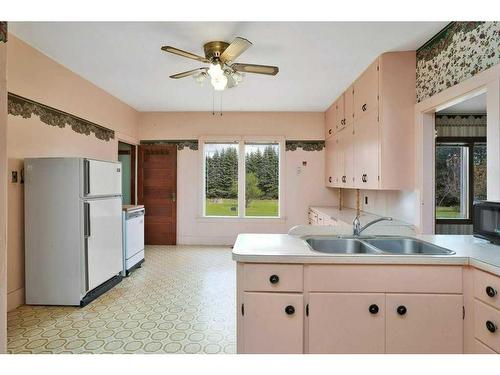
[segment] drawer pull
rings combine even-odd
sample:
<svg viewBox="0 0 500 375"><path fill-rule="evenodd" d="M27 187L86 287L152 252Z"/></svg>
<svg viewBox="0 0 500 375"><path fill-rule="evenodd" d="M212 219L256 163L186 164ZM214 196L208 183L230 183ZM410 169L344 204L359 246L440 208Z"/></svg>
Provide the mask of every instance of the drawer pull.
<svg viewBox="0 0 500 375"><path fill-rule="evenodd" d="M363 104L362 106L362 110L364 113L367 109L367 104Z"/></svg>
<svg viewBox="0 0 500 375"><path fill-rule="evenodd" d="M279 281L279 276L277 275L271 275L269 279L270 283L273 284L277 284Z"/></svg>
<svg viewBox="0 0 500 375"><path fill-rule="evenodd" d="M286 305L285 311L287 315L293 315L295 313L295 309L294 306L290 305L288 305L287 307Z"/></svg>
<svg viewBox="0 0 500 375"><path fill-rule="evenodd" d="M491 321L487 320L489 321L486 321L486 328L487 328L489 332L494 333L496 332L497 328L495 324Z"/></svg>
<svg viewBox="0 0 500 375"><path fill-rule="evenodd" d="M401 305L402 306L398 306L396 311L397 311L398 314L403 316L404 315L407 313L407 308L405 306Z"/></svg>
<svg viewBox="0 0 500 375"><path fill-rule="evenodd" d="M374 304L373 304L369 306L369 312L372 314L377 314L379 312L379 308L378 305Z"/></svg>
<svg viewBox="0 0 500 375"><path fill-rule="evenodd" d="M486 294L490 297L492 298L496 296L497 292L493 287L489 286L487 286L486 289Z"/></svg>

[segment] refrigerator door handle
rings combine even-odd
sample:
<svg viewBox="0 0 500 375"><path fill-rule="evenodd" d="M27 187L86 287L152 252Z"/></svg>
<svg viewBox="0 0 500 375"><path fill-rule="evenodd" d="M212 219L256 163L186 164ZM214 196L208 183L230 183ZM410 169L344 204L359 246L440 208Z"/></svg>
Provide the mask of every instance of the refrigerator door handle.
<svg viewBox="0 0 500 375"><path fill-rule="evenodd" d="M84 160L84 196L86 196L90 194L90 164L89 160L85 159Z"/></svg>
<svg viewBox="0 0 500 375"><path fill-rule="evenodd" d="M91 236L90 216L90 203L86 202L84 202L84 237L87 238Z"/></svg>

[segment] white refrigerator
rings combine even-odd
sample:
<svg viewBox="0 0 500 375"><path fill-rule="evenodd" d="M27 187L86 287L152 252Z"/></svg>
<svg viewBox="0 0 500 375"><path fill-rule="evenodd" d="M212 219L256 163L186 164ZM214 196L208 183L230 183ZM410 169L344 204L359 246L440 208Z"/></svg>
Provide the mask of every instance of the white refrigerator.
<svg viewBox="0 0 500 375"><path fill-rule="evenodd" d="M121 187L121 163L81 158L32 158L25 160L25 277L26 304L38 305L85 305L121 281L120 272L123 264L121 212L122 208Z"/></svg>

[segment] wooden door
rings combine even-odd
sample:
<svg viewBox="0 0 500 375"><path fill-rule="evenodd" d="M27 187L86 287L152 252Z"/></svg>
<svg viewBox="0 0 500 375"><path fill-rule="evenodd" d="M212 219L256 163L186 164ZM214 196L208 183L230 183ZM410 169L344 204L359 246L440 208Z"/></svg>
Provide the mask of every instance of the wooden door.
<svg viewBox="0 0 500 375"><path fill-rule="evenodd" d="M339 354L380 353L385 353L385 295L372 293L309 293L309 353Z"/></svg>
<svg viewBox="0 0 500 375"><path fill-rule="evenodd" d="M387 294L386 299L386 353L422 354L447 353L463 353L463 295L417 294Z"/></svg>
<svg viewBox="0 0 500 375"><path fill-rule="evenodd" d="M258 292L244 292L243 297L243 352L247 354L298 354L303 353L303 294Z"/></svg>
<svg viewBox="0 0 500 375"><path fill-rule="evenodd" d="M149 245L172 245L176 244L176 211L177 177L177 149L175 145L140 145L139 150L138 173L138 203L144 205L146 210L145 221L145 243Z"/></svg>
<svg viewBox="0 0 500 375"><path fill-rule="evenodd" d="M331 187L335 186L335 174L337 154L337 139L336 135L326 139L325 146L325 184L327 187Z"/></svg>
<svg viewBox="0 0 500 375"><path fill-rule="evenodd" d="M353 96L354 100L354 118L356 121L372 111L378 112L379 76L378 67L378 59L370 65L354 83L354 92Z"/></svg>
<svg viewBox="0 0 500 375"><path fill-rule="evenodd" d="M379 185L379 128L378 115L377 111L373 111L360 119L354 122L354 159L355 187L365 189L377 189Z"/></svg>

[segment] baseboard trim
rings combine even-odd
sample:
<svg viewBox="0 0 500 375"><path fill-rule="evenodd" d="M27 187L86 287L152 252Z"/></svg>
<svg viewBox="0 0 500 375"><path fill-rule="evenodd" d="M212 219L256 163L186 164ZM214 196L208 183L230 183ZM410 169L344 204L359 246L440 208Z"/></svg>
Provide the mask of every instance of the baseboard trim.
<svg viewBox="0 0 500 375"><path fill-rule="evenodd" d="M7 294L7 311L9 312L14 310L18 307L24 304L25 304L25 289L23 288L19 288L19 289L12 291Z"/></svg>

